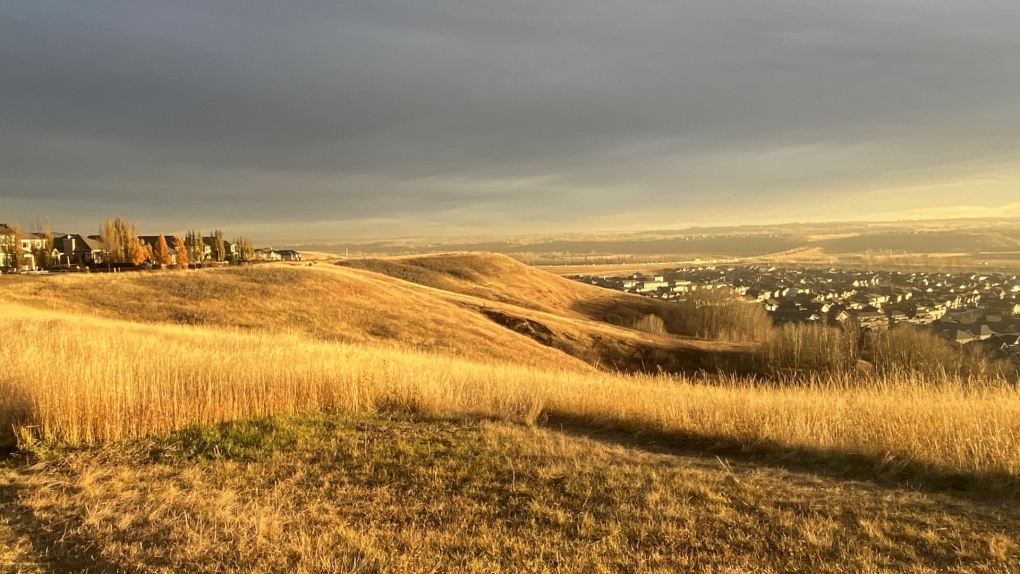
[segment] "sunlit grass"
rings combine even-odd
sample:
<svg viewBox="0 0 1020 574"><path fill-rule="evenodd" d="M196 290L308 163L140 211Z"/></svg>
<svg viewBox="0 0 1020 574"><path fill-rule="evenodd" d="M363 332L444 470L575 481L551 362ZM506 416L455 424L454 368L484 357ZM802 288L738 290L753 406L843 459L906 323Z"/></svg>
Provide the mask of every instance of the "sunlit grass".
<svg viewBox="0 0 1020 574"><path fill-rule="evenodd" d="M65 315L6 305L0 309L6 339L17 343L0 346L0 418L9 442L53 441L74 444L102 442L156 435L197 425L301 411L367 412L397 410L436 414L470 414L531 423L551 417L642 432L654 432L677 440L721 438L751 448L763 443L918 463L954 472L1020 475L1020 392L1006 384L968 385L960 381L887 376L866 382L832 376L795 386L764 385L734 378L702 383L682 378L557 371L506 364L483 364L436 354L354 344L330 344L299 333L272 334L220 328L138 324Z"/></svg>

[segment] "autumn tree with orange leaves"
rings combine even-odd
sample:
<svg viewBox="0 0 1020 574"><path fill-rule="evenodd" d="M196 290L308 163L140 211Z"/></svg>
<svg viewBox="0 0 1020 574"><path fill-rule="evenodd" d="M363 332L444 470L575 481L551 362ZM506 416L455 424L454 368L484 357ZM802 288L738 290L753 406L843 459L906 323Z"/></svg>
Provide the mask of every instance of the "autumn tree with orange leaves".
<svg viewBox="0 0 1020 574"><path fill-rule="evenodd" d="M173 263L173 256L170 250L164 235L160 234L153 251L155 262L165 267Z"/></svg>
<svg viewBox="0 0 1020 574"><path fill-rule="evenodd" d="M129 250L130 260L133 265L139 265L152 258L151 247L141 239L137 238L130 242Z"/></svg>
<svg viewBox="0 0 1020 574"><path fill-rule="evenodd" d="M174 250L176 254L177 264L181 269L186 269L189 263L188 252L189 252L189 248L185 241L180 237L174 237Z"/></svg>

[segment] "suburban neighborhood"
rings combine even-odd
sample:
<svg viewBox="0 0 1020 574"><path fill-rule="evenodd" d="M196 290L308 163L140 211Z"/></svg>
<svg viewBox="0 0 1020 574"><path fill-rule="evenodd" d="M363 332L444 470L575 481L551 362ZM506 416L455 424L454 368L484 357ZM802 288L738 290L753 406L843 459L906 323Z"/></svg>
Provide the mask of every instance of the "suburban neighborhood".
<svg viewBox="0 0 1020 574"><path fill-rule="evenodd" d="M113 239L98 234L86 235L76 233L24 232L17 226L0 223L0 272L9 273L56 271L101 270L115 266L119 268L165 266L193 267L219 263L232 264L263 261L301 261L301 253L291 249L253 248L250 241L241 236L233 241L224 239L220 231L207 236L192 231L183 237L170 234L134 236L126 235ZM122 250L121 256L117 256L118 249Z"/></svg>
<svg viewBox="0 0 1020 574"><path fill-rule="evenodd" d="M700 292L725 291L760 303L777 324L789 322L819 322L836 326L854 318L864 328L873 330L907 326L928 330L962 346L977 342L1001 355L1020 361L1020 276L997 273L940 273L761 267L757 266L700 266L665 270L658 275L603 276L575 275L570 278L589 284L671 301L684 300Z"/></svg>

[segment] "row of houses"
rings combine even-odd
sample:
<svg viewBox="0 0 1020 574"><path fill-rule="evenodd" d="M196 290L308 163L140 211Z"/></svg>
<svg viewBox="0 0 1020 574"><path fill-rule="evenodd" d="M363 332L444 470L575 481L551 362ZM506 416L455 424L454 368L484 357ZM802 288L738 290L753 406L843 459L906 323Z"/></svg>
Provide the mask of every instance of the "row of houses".
<svg viewBox="0 0 1020 574"><path fill-rule="evenodd" d="M23 260L22 270L29 271L37 269L34 254L45 249L49 239L45 234L33 233L18 233L6 224L0 223L0 269L7 269L11 267L10 254L13 249L19 250Z"/></svg>
<svg viewBox="0 0 1020 574"><path fill-rule="evenodd" d="M665 270L658 275L602 276L574 276L582 282L667 300L681 300L701 291L726 290L759 302L776 323L797 322L820 322L835 325L854 319L865 329L878 330L903 325L927 329L944 338L962 345L977 343L1020 357L1016 339L1020 331L1020 276L1000 273L937 273L816 269L791 269L755 266L733 266L717 267L711 265Z"/></svg>
<svg viewBox="0 0 1020 574"><path fill-rule="evenodd" d="M280 250L276 250L272 248L265 248L261 249L255 249L255 255L257 260L272 261L302 261L302 256L298 251L289 249Z"/></svg>
<svg viewBox="0 0 1020 574"><path fill-rule="evenodd" d="M52 250L49 254L54 266L60 268L83 267L95 267L108 263L108 250L98 235L64 234L52 234ZM34 271L41 270L41 262L36 261L36 255L46 249L50 239L49 235L38 233L19 233L16 238L11 228L5 224L0 224L0 269L7 269L11 266L7 254L12 247L20 249L22 257L22 266L20 271ZM262 248L254 250L254 260L271 261L301 261L301 254L295 250L285 249ZM224 260L230 262L236 262L242 259L239 244L223 240ZM214 248L217 238L213 236L203 237L203 261L214 261ZM163 235L171 251L172 264L177 264L176 255L173 251L174 244L184 239L173 235ZM160 235L148 235L137 238L154 248L158 243Z"/></svg>

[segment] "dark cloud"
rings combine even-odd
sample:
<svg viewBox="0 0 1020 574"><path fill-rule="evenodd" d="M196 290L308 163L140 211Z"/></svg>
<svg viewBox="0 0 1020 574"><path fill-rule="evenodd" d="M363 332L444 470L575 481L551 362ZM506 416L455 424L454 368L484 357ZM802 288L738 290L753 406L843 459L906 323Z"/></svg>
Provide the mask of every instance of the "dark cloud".
<svg viewBox="0 0 1020 574"><path fill-rule="evenodd" d="M295 227L311 221L419 219L468 226L527 227L537 220L569 227L582 219L652 213L680 225L728 205L749 218L767 205L839 204L833 194L962 179L1013 166L1020 151L1020 35L1020 4L1002 1L948 2L865 1L833 3L808 2L534 1L194 2L36 2L6 4L0 35L0 199L22 210L36 204L57 216L58 207L75 201L83 218L116 210L169 221L196 213L253 226L283 219ZM931 201L953 202L948 191Z"/></svg>

